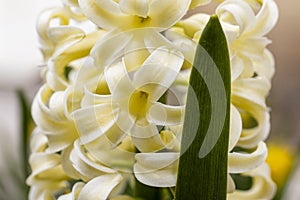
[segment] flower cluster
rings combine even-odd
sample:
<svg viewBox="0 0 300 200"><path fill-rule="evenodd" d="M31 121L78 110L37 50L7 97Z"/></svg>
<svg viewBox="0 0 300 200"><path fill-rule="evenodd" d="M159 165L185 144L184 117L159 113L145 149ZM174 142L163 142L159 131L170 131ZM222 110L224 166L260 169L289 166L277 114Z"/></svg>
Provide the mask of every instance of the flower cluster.
<svg viewBox="0 0 300 200"><path fill-rule="evenodd" d="M32 173L26 182L31 186L29 199L51 199L56 198L60 200L75 199L133 199L127 189L134 188L136 181L149 186L164 188L176 186L177 170L188 81L197 43L209 18L208 14L196 14L183 20L188 10L209 3L208 0L64 0L64 7L50 9L41 14L37 26L42 50L47 66L43 72L44 82L33 102L32 115L37 126L32 137L30 162ZM269 91L274 68L273 56L266 48L269 41L265 36L275 25L278 15L277 7L273 0L225 0L217 6L216 13L219 17L227 38L230 50L232 78L231 120L228 173L228 199L271 199L276 187L270 178L268 167L264 164L267 154L267 149L264 142L270 129L268 108L265 99ZM241 191L235 188L235 184L230 175L234 174L253 177L253 183L250 189Z"/></svg>

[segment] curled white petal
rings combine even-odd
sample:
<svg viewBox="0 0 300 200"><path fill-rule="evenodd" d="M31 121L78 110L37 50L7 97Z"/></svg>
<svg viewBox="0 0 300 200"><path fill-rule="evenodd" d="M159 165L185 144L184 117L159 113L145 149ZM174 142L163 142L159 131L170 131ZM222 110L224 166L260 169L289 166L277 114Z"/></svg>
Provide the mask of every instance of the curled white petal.
<svg viewBox="0 0 300 200"><path fill-rule="evenodd" d="M112 169L105 166L101 163L100 162L96 162L89 157L93 156L94 155L89 156L90 152L86 153L84 152L89 150L85 148L85 147L79 144L79 141L77 141L74 146L74 148L70 154L70 158L69 158L72 163L73 167L77 172L80 176L81 180L88 181L92 179L97 176L99 176L103 174L108 174L115 173L115 170Z"/></svg>
<svg viewBox="0 0 300 200"><path fill-rule="evenodd" d="M252 28L256 22L255 14L251 8L247 3L243 1L233 0L227 0L220 4L217 9L216 12L220 17L222 21L228 21L232 23L237 23L240 27L240 33L241 33Z"/></svg>
<svg viewBox="0 0 300 200"><path fill-rule="evenodd" d="M87 200L91 199L98 200L106 200L113 188L121 182L122 178L123 177L119 174L107 174L95 178L91 180L82 188L78 197L78 200Z"/></svg>
<svg viewBox="0 0 300 200"><path fill-rule="evenodd" d="M263 0L262 2L262 6L259 12L256 16L256 20L257 22L253 29L249 30L249 34L252 34L258 36L262 36L268 34L274 27L278 20L279 12L278 13L278 8L274 0Z"/></svg>
<svg viewBox="0 0 300 200"><path fill-rule="evenodd" d="M165 126L170 126L179 125L183 123L184 111L185 106L173 106L167 105L160 103L157 102L151 106L148 115L148 119L149 121L158 125Z"/></svg>
<svg viewBox="0 0 300 200"><path fill-rule="evenodd" d="M112 127L117 118L117 110L114 109L111 104L100 104L102 105L92 106L85 108L80 109L74 112L73 115L80 138L81 142L84 144L88 143L103 135L108 129Z"/></svg>
<svg viewBox="0 0 300 200"><path fill-rule="evenodd" d="M162 140L161 136L160 136L156 126L154 124L150 124L143 126L137 124L132 128L131 132L131 136L132 140L137 148L142 152L152 152L163 149L165 144L164 143Z"/></svg>
<svg viewBox="0 0 300 200"><path fill-rule="evenodd" d="M233 200L238 200L243 199L247 200L260 199L272 199L274 196L276 192L276 184L272 181L269 168L267 165L268 164L264 164L259 167L255 169L248 172L243 173L243 175L253 177L253 184L251 188L250 189L245 191L237 190L234 193L228 194L228 199Z"/></svg>
<svg viewBox="0 0 300 200"><path fill-rule="evenodd" d="M135 89L130 79L125 65L124 60L121 61L123 62L120 62L110 67L105 70L105 75L108 85L109 88L112 94L112 98L115 99L122 99L128 97L128 95L132 93Z"/></svg>
<svg viewBox="0 0 300 200"><path fill-rule="evenodd" d="M148 14L149 5L148 0L120 0L119 3L120 8L124 13L133 15L137 15L141 17L146 18Z"/></svg>
<svg viewBox="0 0 300 200"><path fill-rule="evenodd" d="M44 85L39 91L33 102L32 109L32 115L35 122L39 127L46 135L49 141L49 146L52 151L58 151L63 149L70 145L78 136L74 125L72 121L67 118L64 113L65 106L64 103L64 96L63 92L55 92L50 89L47 85ZM62 136L65 140L60 140Z"/></svg>
<svg viewBox="0 0 300 200"><path fill-rule="evenodd" d="M230 175L227 175L227 193L233 193L235 190L235 184L233 180Z"/></svg>
<svg viewBox="0 0 300 200"><path fill-rule="evenodd" d="M193 8L207 4L211 2L211 0L192 0L190 6L191 9L193 9Z"/></svg>
<svg viewBox="0 0 300 200"><path fill-rule="evenodd" d="M135 155L137 162L134 166L134 173L136 178L142 183L150 186L157 187L174 187L176 184L176 173L178 165L177 160L179 157L178 153L143 153Z"/></svg>
<svg viewBox="0 0 300 200"><path fill-rule="evenodd" d="M237 109L232 105L231 106L231 116L230 129L229 146L229 151L231 151L236 145L240 137L242 130L242 120L240 115Z"/></svg>
<svg viewBox="0 0 300 200"><path fill-rule="evenodd" d="M72 192L61 196L57 199L59 200L73 200L78 199L78 194L79 196L80 192L85 185L83 182L79 182L75 184L74 185L72 188Z"/></svg>
<svg viewBox="0 0 300 200"><path fill-rule="evenodd" d="M267 148L265 143L264 142L260 142L257 148L254 152L250 153L236 153L238 152L229 153L228 158L228 169L229 173L242 173L256 168L262 164L265 160L267 156Z"/></svg>
<svg viewBox="0 0 300 200"><path fill-rule="evenodd" d="M170 50L164 47L163 47L156 50L151 54L138 71L134 75L133 83L136 88L140 88L145 91L152 95L150 97L152 101L157 101L171 85L175 80L184 60L183 55L179 52L175 50Z"/></svg>

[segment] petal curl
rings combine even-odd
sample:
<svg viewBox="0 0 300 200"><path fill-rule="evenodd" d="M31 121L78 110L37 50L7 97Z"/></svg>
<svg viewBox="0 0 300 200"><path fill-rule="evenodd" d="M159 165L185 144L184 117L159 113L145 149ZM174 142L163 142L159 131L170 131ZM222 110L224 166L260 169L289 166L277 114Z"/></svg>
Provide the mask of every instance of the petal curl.
<svg viewBox="0 0 300 200"><path fill-rule="evenodd" d="M265 160L267 156L267 148L265 143L264 142L260 142L257 147L257 148L254 152L250 153L240 153L232 152L234 153L229 153L228 158L228 169L229 173L242 173L256 168L262 164Z"/></svg>
<svg viewBox="0 0 300 200"><path fill-rule="evenodd" d="M272 199L274 196L276 192L276 185L271 179L269 167L264 162L264 164L257 168L248 172L242 174L244 175L253 177L253 183L252 187L248 190L245 191L237 190L234 193L228 194L228 199L231 200L239 200L243 199L247 200L260 199Z"/></svg>
<svg viewBox="0 0 300 200"><path fill-rule="evenodd" d="M120 9L125 13L131 15L137 15L144 18L147 18L149 6L148 0L120 0L119 3Z"/></svg>
<svg viewBox="0 0 300 200"><path fill-rule="evenodd" d="M238 24L240 28L240 33L242 33L250 29L255 25L256 21L255 15L253 11L250 6L246 2L237 0L227 0L222 3L217 7L216 12L218 16L219 16L221 21L228 22L234 24Z"/></svg>
<svg viewBox="0 0 300 200"><path fill-rule="evenodd" d="M240 115L237 109L232 105L231 106L231 111L230 133L229 147L229 151L231 151L236 145L239 139L242 132L242 120Z"/></svg>
<svg viewBox="0 0 300 200"><path fill-rule="evenodd" d="M83 108L78 110L73 113L73 118L74 118L81 142L84 144L88 143L103 135L114 124L117 118L117 109L115 108L110 104L101 104L99 105L92 106L85 108Z"/></svg>
<svg viewBox="0 0 300 200"><path fill-rule="evenodd" d="M91 200L89 199L98 200L106 200L108 197L111 191L121 182L122 178L123 177L119 174L107 174L95 178L89 181L82 189L78 197L78 200Z"/></svg>
<svg viewBox="0 0 300 200"><path fill-rule="evenodd" d="M151 101L157 101L172 84L176 78L179 71L182 66L184 59L182 54L176 50L171 50L164 47L155 50L147 59L144 63L142 67L136 72L133 79L133 83L136 89L141 89L147 93L151 94Z"/></svg>
<svg viewBox="0 0 300 200"><path fill-rule="evenodd" d="M165 145L165 144L160 136L156 126L154 124L150 124L144 125L135 124L131 131L131 136L132 140L137 148L142 152L152 152L163 149Z"/></svg>
<svg viewBox="0 0 300 200"><path fill-rule="evenodd" d="M179 125L183 123L184 112L185 108L184 106L173 106L167 105L157 102L156 102L149 108L149 112L147 117L149 122L153 123L157 125L166 126L170 126Z"/></svg>
<svg viewBox="0 0 300 200"><path fill-rule="evenodd" d="M249 34L257 36L263 36L269 33L274 27L278 20L279 12L278 13L278 8L274 0L263 0L262 2L262 6L257 15L256 16L256 20L257 22L253 29L249 30Z"/></svg>
<svg viewBox="0 0 300 200"><path fill-rule="evenodd" d="M179 153L141 153L136 155L137 162L134 166L134 170L135 176L141 183L151 186L156 187L174 187L176 184L176 175L178 164Z"/></svg>

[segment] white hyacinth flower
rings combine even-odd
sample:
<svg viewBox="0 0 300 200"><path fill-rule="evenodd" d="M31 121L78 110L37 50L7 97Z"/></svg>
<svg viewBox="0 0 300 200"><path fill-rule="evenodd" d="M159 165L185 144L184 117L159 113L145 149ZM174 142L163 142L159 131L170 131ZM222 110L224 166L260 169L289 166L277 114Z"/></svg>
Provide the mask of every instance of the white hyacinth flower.
<svg viewBox="0 0 300 200"><path fill-rule="evenodd" d="M134 199L133 194L126 193L128 188L133 189L138 182L145 185L160 188L169 188L176 187L184 115L190 71L198 41L210 17L206 14L196 14L186 19L182 19L188 10L210 2L209 0L70 0L63 0L65 7L49 10L40 16L38 30L47 67L44 73L45 81L33 103L32 111L37 127L32 139L32 152L30 160L32 173L26 182L31 186L29 199L44 199L75 200L101 199L121 200ZM278 19L278 11L274 0L257 1L253 0L226 0L218 5L216 12L220 19L229 45L231 64L231 104L228 158L228 174L227 195L228 199L272 199L276 187L270 178L268 167L264 164L267 154L267 148L264 142L269 132L269 110L265 101L271 86L270 82L274 72L274 61L272 55L266 47L269 42L265 35L272 29ZM233 174L252 177L253 183L249 190L241 191L237 189ZM88 28L82 26L83 21L96 25ZM73 71L68 72L70 65ZM58 24L52 21L58 19Z"/></svg>
<svg viewBox="0 0 300 200"><path fill-rule="evenodd" d="M183 106L173 106L167 105L157 102L164 94L174 81L183 63L183 56L178 52L169 50L165 48L161 48L154 51L146 60L143 64L133 75L132 81L127 73L124 60L107 69L104 74L111 94L111 102L103 104L92 106L77 110L74 114L74 117L78 126L81 141L85 144L88 143L104 134L111 139L113 144L118 145L128 133L130 135L133 142L139 151L144 152L153 152L164 148L164 143L161 138L157 125L163 126L178 125L182 123L182 119L184 108ZM89 119L94 120L93 115L96 111L96 116L101 113L105 113L106 117L103 116L104 126L99 127L99 121L90 121ZM111 115L108 114L111 109Z"/></svg>

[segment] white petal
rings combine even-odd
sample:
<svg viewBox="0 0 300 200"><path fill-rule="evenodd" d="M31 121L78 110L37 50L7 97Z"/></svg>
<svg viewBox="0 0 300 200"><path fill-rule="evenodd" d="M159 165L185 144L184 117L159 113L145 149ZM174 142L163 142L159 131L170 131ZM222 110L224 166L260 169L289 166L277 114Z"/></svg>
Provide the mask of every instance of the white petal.
<svg viewBox="0 0 300 200"><path fill-rule="evenodd" d="M93 157L92 152L89 152L89 148L84 148L89 146L83 146L79 143L78 139L74 144L74 151L72 152L76 152L76 153L83 162L84 162L91 167L99 171L107 173L113 173L116 171L114 170L109 168L96 162L93 160L91 160L85 152L88 151Z"/></svg>
<svg viewBox="0 0 300 200"><path fill-rule="evenodd" d="M51 89L55 91L61 91L66 89L68 85L67 81L64 80L54 72L52 71L47 71L46 74L46 78L45 76L46 81ZM55 64L51 64L49 65L53 65ZM52 67L53 69L53 66Z"/></svg>
<svg viewBox="0 0 300 200"><path fill-rule="evenodd" d="M138 123L137 122L133 128L132 128L131 132L131 136L135 137L136 138L146 138L151 137L155 135L158 135L159 133L155 125L156 124L152 124L150 123L141 125Z"/></svg>
<svg viewBox="0 0 300 200"><path fill-rule="evenodd" d="M134 86L138 89L142 88L141 89L146 92L150 94L152 101L157 101L172 84L176 78L183 63L184 59L183 55L179 52L175 50L171 50L164 48L159 48L152 53L144 63L142 67L135 73L133 81Z"/></svg>
<svg viewBox="0 0 300 200"><path fill-rule="evenodd" d="M232 85L232 89L234 94L244 97L258 104L258 105L265 106L265 99L268 94L271 87L270 83L266 78L262 77L258 77L256 78L252 78L236 80Z"/></svg>
<svg viewBox="0 0 300 200"><path fill-rule="evenodd" d="M101 27L105 29L110 30L116 27L121 27L125 25L121 23L123 23L128 24L126 22L132 18L131 16L127 16L121 12L121 11L118 4L113 0L79 0L79 5L82 10L89 19L100 27ZM123 18L124 21L120 20Z"/></svg>
<svg viewBox="0 0 300 200"><path fill-rule="evenodd" d="M79 173L77 172L73 166L73 165L70 159L70 156L73 149L73 146L69 146L69 147L63 150L61 156L62 154L62 158L61 160L62 166L67 175L73 179L79 179L80 177Z"/></svg>
<svg viewBox="0 0 300 200"><path fill-rule="evenodd" d="M85 185L83 182L78 182L75 184L74 185L72 189L72 192L68 194L63 195L58 198L58 200L73 200L77 199L79 194L80 194L80 192Z"/></svg>
<svg viewBox="0 0 300 200"><path fill-rule="evenodd" d="M164 1L158 0L152 0L149 7L149 11L148 15L151 19L151 27L159 27L166 28L170 27L178 21L185 15L188 10L190 3L191 0L162 0Z"/></svg>
<svg viewBox="0 0 300 200"><path fill-rule="evenodd" d="M60 151L72 143L78 136L74 124L71 120L67 119L64 113L64 98L61 92L54 93L47 85L44 85L39 91L33 102L32 109L32 115L35 122L41 130L43 130L49 140L49 144L51 149Z"/></svg>
<svg viewBox="0 0 300 200"><path fill-rule="evenodd" d="M31 136L30 141L30 148L31 152L35 153L36 152L41 152L45 150L47 146L47 142L48 142L47 138L43 133L43 131L38 128L35 128Z"/></svg>
<svg viewBox="0 0 300 200"><path fill-rule="evenodd" d="M237 56L233 56L231 59L231 82L234 82L242 73L244 68L244 64L241 58Z"/></svg>
<svg viewBox="0 0 300 200"><path fill-rule="evenodd" d="M72 7L78 7L79 5L78 4L78 0L62 0L62 2L66 5L70 6L70 7L74 6Z"/></svg>
<svg viewBox="0 0 300 200"><path fill-rule="evenodd" d="M58 154L42 153L33 153L35 154L31 154L29 161L30 164L33 172L35 172L31 174L37 174L41 172L56 166L59 165L60 161L60 157Z"/></svg>
<svg viewBox="0 0 300 200"><path fill-rule="evenodd" d="M194 9L193 8L207 4L211 2L211 0L192 0L192 1L190 5L190 9Z"/></svg>
<svg viewBox="0 0 300 200"><path fill-rule="evenodd" d="M253 29L249 31L250 33L248 34L252 34L256 36L263 36L269 33L274 27L278 20L279 12L278 13L278 8L274 0L263 0L261 9L257 15L256 17L257 23Z"/></svg>
<svg viewBox="0 0 300 200"><path fill-rule="evenodd" d="M150 46L146 46L144 40L148 35L150 33L146 33L149 32L142 29L140 30L136 30L133 38L131 42L126 46L124 54L124 62L126 66L127 71L129 72L137 70L144 62L150 54L148 47L149 49L149 47L153 48Z"/></svg>
<svg viewBox="0 0 300 200"><path fill-rule="evenodd" d="M228 194L228 199L231 200L239 200L243 199L243 200L264 199L272 199L274 196L276 192L276 184L272 181L269 168L267 165L268 164L264 164L259 167L249 172L243 173L243 175L253 177L253 184L251 188L251 189L245 191L237 190L233 193L232 194Z"/></svg>
<svg viewBox="0 0 300 200"><path fill-rule="evenodd" d="M135 152L135 148L131 141L130 137L128 137L124 138L121 144L116 147L111 148L110 140L105 137L101 137L103 138L99 138L91 143L90 143L84 146L89 153L89 157L91 157L92 155L93 161L91 162L96 162L103 167L105 166L108 169L102 169L100 170L106 173L111 173L112 170L125 172L132 173L132 167L135 161L134 157L136 153Z"/></svg>
<svg viewBox="0 0 300 200"><path fill-rule="evenodd" d="M131 136L132 140L137 148L142 152L153 152L161 149L164 148L165 145L160 136L156 126L154 124L150 124L143 126L138 125L140 124L135 124L131 131Z"/></svg>
<svg viewBox="0 0 300 200"><path fill-rule="evenodd" d="M136 70L142 66L142 65L149 56L151 51L152 52L157 48L162 46L166 46L169 48L174 48L173 44L165 38L162 34L157 32L156 30L150 29L133 29L135 30L127 31L126 34L131 35L132 35L131 42L128 43L125 48L123 53L124 55L124 59L128 73L129 72Z"/></svg>
<svg viewBox="0 0 300 200"><path fill-rule="evenodd" d="M53 74L52 81L57 81L57 83L53 82L49 82L53 86L55 90L61 89L62 90L64 89L63 86L67 86L69 84L66 79L65 77L64 70L67 65L71 62L78 59L82 58L88 55L91 49L99 38L101 38L104 33L102 32L104 31L97 31L87 35L80 40L77 40L70 45L64 46L61 49L58 45L55 50L54 54L49 60L47 64L48 66L49 71L50 75L49 76L47 73L47 78L51 81L51 74Z"/></svg>
<svg viewBox="0 0 300 200"><path fill-rule="evenodd" d="M135 176L141 183L151 186L156 187L174 187L176 184L178 162L177 161L179 157L179 153L141 153L136 155L137 162L134 166L134 170Z"/></svg>
<svg viewBox="0 0 300 200"><path fill-rule="evenodd" d="M231 111L230 134L229 147L229 151L230 151L234 148L238 141L242 132L242 120L240 114L236 108L232 105L231 106Z"/></svg>
<svg viewBox="0 0 300 200"><path fill-rule="evenodd" d="M167 93L167 104L172 105L178 105L182 106L186 105L188 89L189 84L189 80L190 76L191 68L187 68L189 69L181 70L179 73L176 79L172 85L169 89Z"/></svg>
<svg viewBox="0 0 300 200"><path fill-rule="evenodd" d="M263 59L260 60L260 62L254 61L254 68L258 76L266 77L267 79L271 81L271 79L274 75L275 71L275 63L274 58L271 52L267 49L264 50Z"/></svg>
<svg viewBox="0 0 300 200"><path fill-rule="evenodd" d="M49 37L48 33L50 26L51 21L55 19L59 19L61 25L65 25L68 24L69 17L68 14L65 9L57 7L49 9L48 9L41 13L38 18L37 25L37 30L42 48L41 49L43 54L46 60L50 59L49 58L53 53L55 46L53 42Z"/></svg>
<svg viewBox="0 0 300 200"><path fill-rule="evenodd" d="M47 186L50 189L46 190L42 187L35 185L30 187L30 189L28 197L29 200L53 200L53 194L58 193L67 189L68 185L68 183L66 182L62 182L56 182L48 183Z"/></svg>
<svg viewBox="0 0 300 200"><path fill-rule="evenodd" d="M196 33L197 33L201 35L205 27L208 22L210 17L208 14L198 13L194 15L193 15L188 18L181 21L179 23L184 29L184 33L191 38L194 38Z"/></svg>
<svg viewBox="0 0 300 200"><path fill-rule="evenodd" d="M67 179L67 176L62 168L60 161L61 157L57 154L46 153L42 152L43 153L37 153L31 154L29 161L30 165L32 169L32 172L28 178L27 177L26 183L29 185L34 185L44 180L48 180L50 185L52 182L55 186L57 182L65 182L63 181Z"/></svg>
<svg viewBox="0 0 300 200"><path fill-rule="evenodd" d="M256 21L255 15L253 11L249 5L246 2L237 0L229 0L225 1L219 5L216 11L217 15L219 16L221 21L230 22L235 25L234 20L240 27L240 33L242 33L246 30L248 30L253 27ZM230 18L233 17L234 19Z"/></svg>
<svg viewBox="0 0 300 200"><path fill-rule="evenodd" d="M228 154L228 169L229 173L242 173L256 168L262 164L265 160L267 156L267 148L265 143L264 142L260 142L256 150L252 153L238 153L234 152Z"/></svg>
<svg viewBox="0 0 300 200"><path fill-rule="evenodd" d="M269 133L270 129L270 117L268 109L265 105L259 105L261 104L265 104L263 101L264 98L254 93L247 91L247 95L244 94L244 92L235 93L233 88L232 97L231 101L234 106L240 110L250 115L254 119L256 123L254 127L243 128L242 134L238 142L238 146L246 148L252 148L256 146L259 142L265 140ZM255 91L254 89L251 90Z"/></svg>
<svg viewBox="0 0 300 200"><path fill-rule="evenodd" d="M76 127L72 127L75 129L69 129L58 130L55 132L45 132L46 137L47 135L48 141L48 152L58 152L66 148L72 144L76 139L78 136L78 134L75 128ZM68 126L67 124L64 125Z"/></svg>
<svg viewBox="0 0 300 200"><path fill-rule="evenodd" d="M263 59L264 53L264 51L267 45L271 43L271 41L265 37L247 37L245 36L240 38L234 43L233 48L238 52L240 57L244 60L249 59L252 63L255 58L255 60L259 60ZM247 65L243 68L247 69Z"/></svg>
<svg viewBox="0 0 300 200"><path fill-rule="evenodd" d="M255 114L255 117L258 123L258 126L251 129L244 129L238 143L238 147L239 146L247 148L252 148L260 142L266 139L269 133L270 129L270 114L267 112L259 112Z"/></svg>
<svg viewBox="0 0 300 200"><path fill-rule="evenodd" d="M226 22L222 22L221 24L226 36L226 38L229 44L229 46L235 41L236 41L240 34L240 27L237 25L230 24Z"/></svg>
<svg viewBox="0 0 300 200"><path fill-rule="evenodd" d="M88 181L94 178L94 177L109 173L113 173L117 172L113 169L109 168L105 166L99 162L95 162L95 160L90 160L90 157L93 157L93 151L80 145L78 141L77 141L70 155L70 159L74 168L82 180L87 181ZM88 154L84 151L88 151L89 156Z"/></svg>
<svg viewBox="0 0 300 200"><path fill-rule="evenodd" d="M108 104L112 102L112 96L110 95L105 95L97 94L90 89L89 86L86 86L84 89L85 93L83 98L82 99L81 106L84 107L88 107L93 105L102 104ZM93 83L94 87L96 85L93 81L94 85Z"/></svg>
<svg viewBox="0 0 300 200"><path fill-rule="evenodd" d="M133 37L133 33L131 32L125 32L120 33L116 31L113 31L109 32L104 36L96 43L91 51L91 55L94 59L95 61L95 65L100 69L104 69L105 67L110 65L117 61L120 57L124 56L124 52L123 52L125 48L131 42Z"/></svg>
<svg viewBox="0 0 300 200"><path fill-rule="evenodd" d="M102 105L98 105L80 109L74 112L73 115L76 125L80 138L81 142L84 144L88 143L103 135L115 122L117 118L117 111L116 107L115 107L110 104L100 104Z"/></svg>
<svg viewBox="0 0 300 200"><path fill-rule="evenodd" d="M110 147L113 148L120 144L125 137L129 134L129 131L134 124L134 121L132 120L127 115L124 117L119 117L115 124L108 130L105 132L105 136L110 142L112 146Z"/></svg>
<svg viewBox="0 0 300 200"><path fill-rule="evenodd" d="M127 14L134 15L138 15L138 16L146 18L148 13L148 0L120 0L119 3L120 9Z"/></svg>
<svg viewBox="0 0 300 200"><path fill-rule="evenodd" d="M178 125L183 123L184 111L185 107L183 106L173 106L167 105L157 102L150 107L149 112L147 117L150 122L156 124L156 125L167 126Z"/></svg>
<svg viewBox="0 0 300 200"><path fill-rule="evenodd" d="M164 46L168 48L174 47L174 45L165 37L160 33L155 30L151 29L145 29L147 30L140 29L142 30L138 30L143 34L143 39L145 43L145 47L149 49L150 52L155 50L160 47Z"/></svg>
<svg viewBox="0 0 300 200"><path fill-rule="evenodd" d="M88 182L82 189L78 197L78 200L91 200L89 199L98 200L106 200L112 190L121 182L122 178L122 176L118 174L106 174L108 175L103 175L95 178Z"/></svg>
<svg viewBox="0 0 300 200"><path fill-rule="evenodd" d="M110 67L108 67L105 71L105 75L107 83L112 95L113 99L121 100L122 99L128 98L131 93L135 90L130 79L125 65L124 60L121 61L123 62L120 62Z"/></svg>
<svg viewBox="0 0 300 200"><path fill-rule="evenodd" d="M62 51L57 50L57 48L62 50L65 49L66 49L71 46L85 37L85 34L83 30L79 28L75 27L67 26L63 26L61 27L53 27L50 29L48 31L49 38L53 41L56 46L56 51L54 55L54 56L60 54L61 52Z"/></svg>
<svg viewBox="0 0 300 200"><path fill-rule="evenodd" d="M227 193L233 193L235 190L235 184L233 180L229 174L227 176Z"/></svg>

